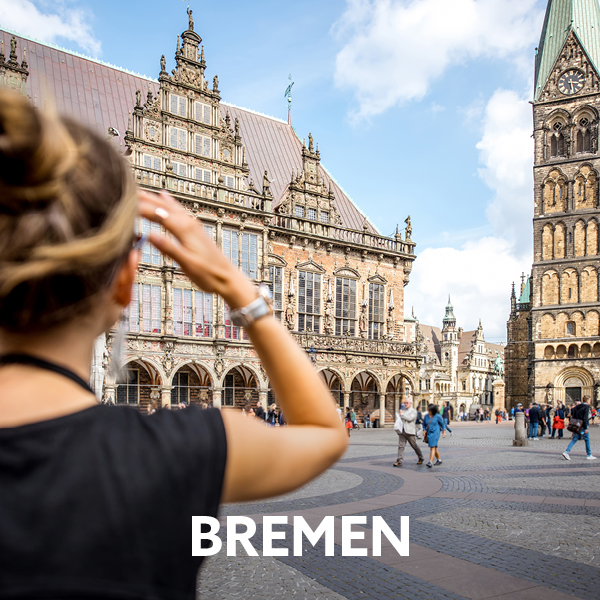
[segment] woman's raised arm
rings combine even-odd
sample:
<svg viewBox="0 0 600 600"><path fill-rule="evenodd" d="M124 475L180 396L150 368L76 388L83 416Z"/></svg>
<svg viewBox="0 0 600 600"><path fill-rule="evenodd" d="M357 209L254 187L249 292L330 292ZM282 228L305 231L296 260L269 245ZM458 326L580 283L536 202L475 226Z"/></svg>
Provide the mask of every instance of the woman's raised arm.
<svg viewBox="0 0 600 600"><path fill-rule="evenodd" d="M228 450L223 497L224 502L260 499L289 492L306 483L324 471L341 457L347 445L347 439L332 396L305 353L276 319L265 317L247 328L247 332L259 356L286 419L288 427L270 428L232 411L223 411ZM202 225L187 214L177 201L166 193L156 194L140 192L140 215L160 223L176 238L177 242L158 234L151 234L150 241L159 250L175 259L190 279L203 290L221 295L232 309L245 306L257 298L257 289L241 272L232 265L204 232Z"/></svg>

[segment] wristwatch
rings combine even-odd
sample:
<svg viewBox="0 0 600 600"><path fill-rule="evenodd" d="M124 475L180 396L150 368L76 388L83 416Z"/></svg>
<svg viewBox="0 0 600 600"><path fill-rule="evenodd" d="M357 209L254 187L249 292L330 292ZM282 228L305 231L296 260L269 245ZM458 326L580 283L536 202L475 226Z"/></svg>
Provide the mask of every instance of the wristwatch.
<svg viewBox="0 0 600 600"><path fill-rule="evenodd" d="M265 284L260 284L258 288L258 298L246 306L236 309L230 311L230 318L233 324L238 327L247 327L251 325L255 322L264 317L273 314L272 302L272 298L270 290Z"/></svg>

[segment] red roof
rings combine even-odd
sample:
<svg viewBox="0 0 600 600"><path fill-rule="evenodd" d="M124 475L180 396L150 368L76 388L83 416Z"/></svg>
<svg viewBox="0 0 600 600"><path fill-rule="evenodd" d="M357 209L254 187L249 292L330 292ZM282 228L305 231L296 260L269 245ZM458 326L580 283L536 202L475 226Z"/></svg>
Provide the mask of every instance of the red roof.
<svg viewBox="0 0 600 600"><path fill-rule="evenodd" d="M37 106L48 106L51 98L59 112L74 117L106 135L108 127L114 127L124 136L128 122L128 115L135 105L135 90L140 90L144 99L150 87L155 96L159 89L158 81L61 49L53 47L16 35L17 41L17 52L20 62L26 47L29 76L27 83L27 93ZM222 103L221 107L223 116L228 109L232 119L239 118L242 143L246 146L248 163L255 186L261 190L264 170L268 171L275 207L280 203L291 177L293 169L302 169L302 145L291 126L283 121L245 109ZM321 167L321 176L327 184L332 183L337 207L345 227L362 231L365 217L325 170ZM0 40L4 40L4 48L9 48L13 34L0 30ZM377 231L369 222L369 230Z"/></svg>

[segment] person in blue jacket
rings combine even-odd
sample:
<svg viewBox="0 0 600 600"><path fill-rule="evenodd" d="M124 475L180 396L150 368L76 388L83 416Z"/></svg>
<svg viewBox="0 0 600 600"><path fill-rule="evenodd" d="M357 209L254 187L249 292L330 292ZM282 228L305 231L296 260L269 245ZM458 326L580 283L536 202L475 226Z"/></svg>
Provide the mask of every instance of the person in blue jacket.
<svg viewBox="0 0 600 600"><path fill-rule="evenodd" d="M437 466L443 464L439 453L438 446L440 435L446 436L446 427L442 418L439 414L439 410L438 406L431 404L428 408L428 413L425 417L423 423L423 428L427 436L427 442L430 449L430 460L426 466L430 468L435 464ZM434 458L437 461L434 463Z"/></svg>

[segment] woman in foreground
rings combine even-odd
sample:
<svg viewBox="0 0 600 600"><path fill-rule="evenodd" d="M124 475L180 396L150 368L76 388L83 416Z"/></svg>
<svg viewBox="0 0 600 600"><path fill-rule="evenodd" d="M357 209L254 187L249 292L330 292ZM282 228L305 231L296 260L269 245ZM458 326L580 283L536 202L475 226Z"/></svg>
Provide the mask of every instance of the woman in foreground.
<svg viewBox="0 0 600 600"><path fill-rule="evenodd" d="M430 468L441 465L442 462L438 447L440 435L446 436L446 426L442 418L439 413L439 409L437 405L432 404L428 406L428 413L425 417L423 423L424 431L427 439L426 440L430 449L430 458L426 466Z"/></svg>
<svg viewBox="0 0 600 600"><path fill-rule="evenodd" d="M0 91L0 598L64 598L193 599L200 559L191 557L191 516L216 516L220 502L256 500L292 491L323 472L342 455L348 442L331 396L307 357L275 318L260 318L246 328L285 413L288 427L268 428L233 411L189 409L143 415L134 408L101 406L87 385L94 338L112 327L129 303L140 252L135 248L134 221L139 215L159 223L179 241L152 233L150 243L177 261L191 280L205 292L220 294L233 310L260 303L255 286L234 268L177 201L165 194L137 193L128 163L104 140L74 122L39 113L22 96Z"/></svg>

